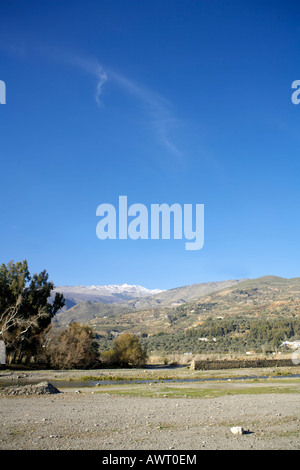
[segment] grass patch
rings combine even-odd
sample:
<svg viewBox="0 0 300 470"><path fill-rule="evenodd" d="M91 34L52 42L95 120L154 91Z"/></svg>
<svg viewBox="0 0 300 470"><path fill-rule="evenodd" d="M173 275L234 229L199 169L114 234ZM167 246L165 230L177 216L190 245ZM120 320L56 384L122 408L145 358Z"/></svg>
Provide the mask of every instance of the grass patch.
<svg viewBox="0 0 300 470"><path fill-rule="evenodd" d="M290 387L263 386L257 387L253 386L253 387L229 389L227 388L192 388L170 387L161 388L161 387L155 389L137 387L135 388L126 388L100 391L96 393L108 393L111 395L130 396L135 397L160 398L215 398L223 396L244 395L273 394L271 393L283 394L300 393L297 389Z"/></svg>
<svg viewBox="0 0 300 470"><path fill-rule="evenodd" d="M91 375L89 376L81 376L79 379L79 380L84 381L129 381L134 380L134 381L143 379L135 377L117 376L110 375L96 376ZM76 380L78 379L73 379Z"/></svg>
<svg viewBox="0 0 300 470"><path fill-rule="evenodd" d="M80 379L75 378L72 380L89 381L146 381L144 380L151 382L156 383L160 381L167 381L165 380L177 382L176 381L184 380L183 378L179 378L167 376L157 376L157 377L153 375L149 376L150 375L144 376L129 376L123 375L125 376L111 375L99 375L101 376L85 375L87 376L82 376L78 378Z"/></svg>
<svg viewBox="0 0 300 470"><path fill-rule="evenodd" d="M293 375L293 371L285 371L277 370L271 375L276 376L286 376Z"/></svg>
<svg viewBox="0 0 300 470"><path fill-rule="evenodd" d="M156 425L156 429L161 430L175 430L181 428L177 425L171 424L164 424L162 423L157 426Z"/></svg>

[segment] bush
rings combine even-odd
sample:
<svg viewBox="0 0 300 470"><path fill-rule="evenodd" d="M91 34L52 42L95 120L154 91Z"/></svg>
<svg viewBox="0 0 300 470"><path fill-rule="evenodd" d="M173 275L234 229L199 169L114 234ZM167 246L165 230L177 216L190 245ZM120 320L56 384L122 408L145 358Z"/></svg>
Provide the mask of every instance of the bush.
<svg viewBox="0 0 300 470"><path fill-rule="evenodd" d="M95 341L95 335L93 331L90 327L76 323L72 323L69 327L62 329L52 327L47 335L45 345L45 353L47 362L50 367L60 369L83 368L88 368L93 366L96 362L98 358L98 347Z"/></svg>
<svg viewBox="0 0 300 470"><path fill-rule="evenodd" d="M146 348L142 347L139 341L138 337L130 333L124 332L126 333L121 334L118 338L114 340L112 349L101 354L101 361L107 365L124 367L131 366L137 367L142 365L146 362L147 356Z"/></svg>

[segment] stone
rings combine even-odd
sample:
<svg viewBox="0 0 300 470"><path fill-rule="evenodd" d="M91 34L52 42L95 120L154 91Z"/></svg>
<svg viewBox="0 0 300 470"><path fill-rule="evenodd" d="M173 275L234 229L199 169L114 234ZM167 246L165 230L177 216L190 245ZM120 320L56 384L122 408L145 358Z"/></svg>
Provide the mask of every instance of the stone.
<svg viewBox="0 0 300 470"><path fill-rule="evenodd" d="M244 429L242 428L244 427L236 426L231 428L231 432L236 435L241 435L245 433Z"/></svg>
<svg viewBox="0 0 300 470"><path fill-rule="evenodd" d="M0 392L1 393L7 395L33 395L56 394L61 393L58 389L48 382L39 382L41 383L21 386L3 387Z"/></svg>

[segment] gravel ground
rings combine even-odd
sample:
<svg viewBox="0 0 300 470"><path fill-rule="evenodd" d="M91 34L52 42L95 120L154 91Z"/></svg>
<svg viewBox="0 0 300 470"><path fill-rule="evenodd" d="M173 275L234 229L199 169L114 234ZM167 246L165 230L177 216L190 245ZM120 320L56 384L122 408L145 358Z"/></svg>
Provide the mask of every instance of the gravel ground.
<svg viewBox="0 0 300 470"><path fill-rule="evenodd" d="M20 396L0 396L0 449L37 449L46 450L58 449L157 450L243 449L279 449L300 450L300 436L299 423L300 397L299 393L281 393L220 396L216 398L156 398L109 395L109 389L103 393L97 393L94 388L82 389L80 393L74 389L64 389L62 393L54 395ZM230 431L231 426L243 426L249 433L235 436Z"/></svg>

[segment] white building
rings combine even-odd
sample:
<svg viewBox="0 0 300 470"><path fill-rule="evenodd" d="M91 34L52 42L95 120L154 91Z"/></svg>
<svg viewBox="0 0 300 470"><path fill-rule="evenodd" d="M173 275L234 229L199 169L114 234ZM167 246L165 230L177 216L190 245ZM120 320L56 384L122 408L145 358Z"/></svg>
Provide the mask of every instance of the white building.
<svg viewBox="0 0 300 470"><path fill-rule="evenodd" d="M5 343L2 341L0 341L0 364L6 364L6 350Z"/></svg>
<svg viewBox="0 0 300 470"><path fill-rule="evenodd" d="M287 341L283 342L280 346L281 347L286 346L294 350L299 349L300 347L300 342L299 340L297 341L291 341L293 342Z"/></svg>

